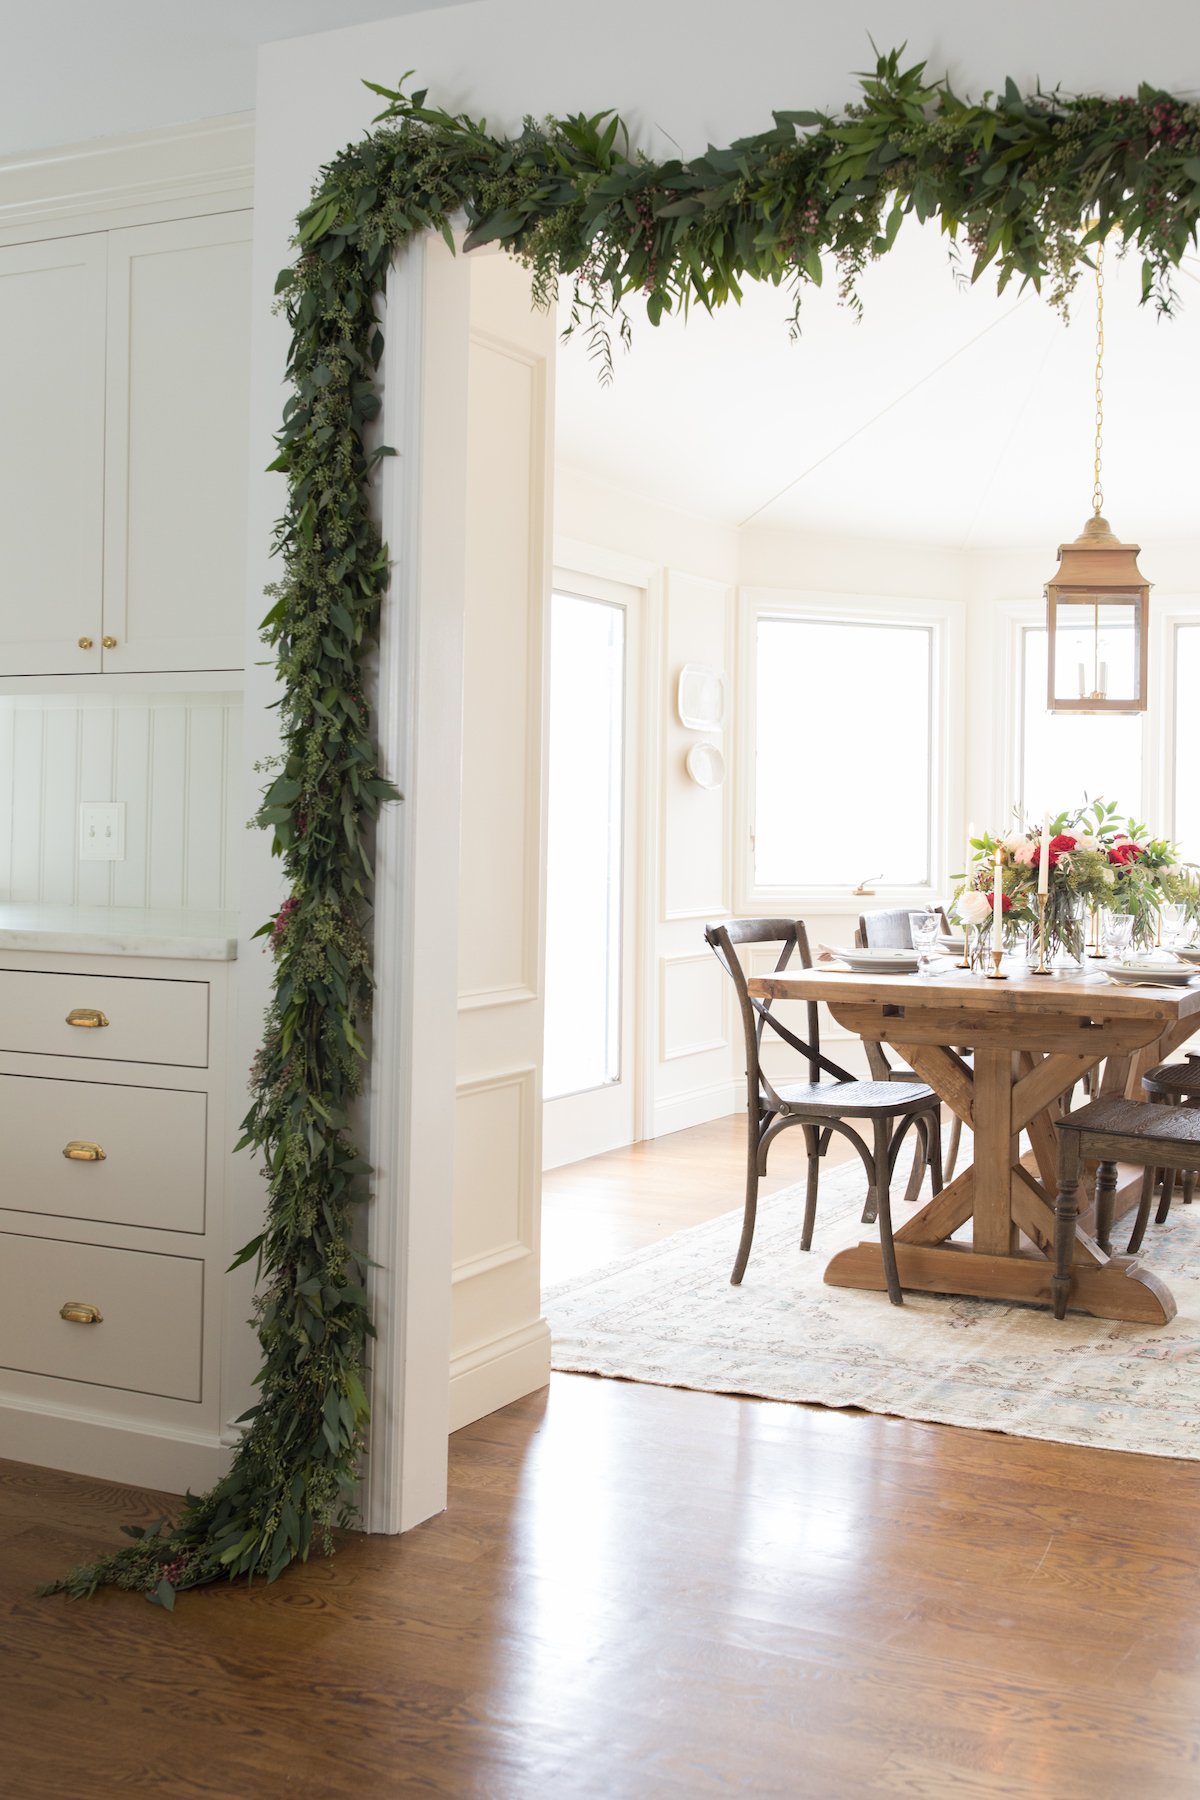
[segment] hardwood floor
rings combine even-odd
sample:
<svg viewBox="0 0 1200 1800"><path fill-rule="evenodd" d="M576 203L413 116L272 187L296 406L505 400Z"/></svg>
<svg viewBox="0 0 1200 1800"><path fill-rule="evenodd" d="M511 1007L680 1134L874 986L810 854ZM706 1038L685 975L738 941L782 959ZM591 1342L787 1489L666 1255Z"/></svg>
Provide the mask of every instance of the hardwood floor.
<svg viewBox="0 0 1200 1800"><path fill-rule="evenodd" d="M656 1796L953 1797L957 1800L1165 1800L1200 1791L1200 1466L867 1416L566 1376L452 1439L450 1510L402 1539L347 1538L335 1557L289 1573L273 1588L222 1588L184 1597L173 1616L117 1593L83 1603L33 1597L34 1583L113 1541L120 1522L156 1516L162 1499L80 1478L0 1464L0 1791L6 1800L101 1800L129 1795L365 1800L408 1793L518 1800L653 1800ZM727 1208L716 1129L707 1127L555 1180L564 1205L610 1190L612 1219L591 1225L593 1246L675 1227L693 1207ZM637 1166L659 1190L641 1223L628 1184Z"/></svg>

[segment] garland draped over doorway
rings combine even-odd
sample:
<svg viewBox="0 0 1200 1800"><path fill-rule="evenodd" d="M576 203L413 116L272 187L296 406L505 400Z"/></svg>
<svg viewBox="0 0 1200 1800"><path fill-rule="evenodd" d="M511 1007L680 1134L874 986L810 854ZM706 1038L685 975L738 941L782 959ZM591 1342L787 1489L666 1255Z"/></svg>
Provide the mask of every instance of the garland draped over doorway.
<svg viewBox="0 0 1200 1800"><path fill-rule="evenodd" d="M738 297L747 278L789 288L795 322L804 290L831 269L852 307L861 270L891 247L904 217L936 218L973 281L991 266L1001 290L1016 276L1064 307L1091 246L1116 227L1142 260L1142 299L1173 310L1172 274L1196 239L1200 199L1200 108L1147 86L1122 99L1005 90L970 104L892 51L841 113L778 111L770 129L690 160L649 161L614 113L527 122L514 139L426 105L426 94L365 84L389 103L372 132L331 161L298 221L296 259L276 283L292 332L286 401L274 469L286 475L289 499L275 536L283 571L262 629L280 680L281 755L257 817L282 861L289 896L267 933L275 959L274 986L240 1146L258 1153L269 1192L265 1228L237 1260L259 1259L262 1279L254 1311L262 1351L261 1394L228 1474L204 1497L189 1497L176 1523L126 1529L133 1542L48 1588L82 1596L111 1583L172 1607L176 1592L226 1576L276 1576L351 1518L368 1418L363 1368L371 1330L353 1222L367 1195L367 1170L353 1145L349 1111L361 1085L370 997L371 824L395 790L381 772L363 681L389 579L389 558L373 515L374 466L387 449L369 447L383 339L378 315L393 256L413 235L437 229L454 248L452 221L466 215L466 249L495 241L531 268L535 301L551 305L563 278L573 294L572 323L588 332L603 376L612 374L611 325L628 337L627 299L640 295L651 323L697 304L711 310Z"/></svg>

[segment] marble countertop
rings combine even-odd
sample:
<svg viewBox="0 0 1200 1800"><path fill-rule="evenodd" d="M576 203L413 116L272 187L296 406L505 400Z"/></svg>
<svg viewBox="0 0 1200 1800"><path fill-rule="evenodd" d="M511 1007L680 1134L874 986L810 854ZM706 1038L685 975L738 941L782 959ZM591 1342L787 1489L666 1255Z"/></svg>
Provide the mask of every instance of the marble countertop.
<svg viewBox="0 0 1200 1800"><path fill-rule="evenodd" d="M237 916L234 912L152 908L30 905L0 902L0 950L78 953L228 962L237 958Z"/></svg>

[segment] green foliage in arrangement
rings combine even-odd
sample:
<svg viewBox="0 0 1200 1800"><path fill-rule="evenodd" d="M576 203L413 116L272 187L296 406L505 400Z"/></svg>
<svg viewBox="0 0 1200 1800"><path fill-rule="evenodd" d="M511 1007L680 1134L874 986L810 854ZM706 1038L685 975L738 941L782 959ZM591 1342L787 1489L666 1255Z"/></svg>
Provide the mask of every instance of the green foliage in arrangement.
<svg viewBox="0 0 1200 1800"><path fill-rule="evenodd" d="M367 1421L364 1368L370 1331L354 1230L368 1174L353 1145L349 1112L360 1085L371 984L368 944L372 822L395 791L381 775L362 673L373 651L390 566L373 511L379 361L381 298L393 254L415 235L467 222L466 248L496 242L530 267L535 301L548 306L564 281L604 376L612 373L611 326L628 339L627 302L636 298L650 320L738 299L747 279L788 288L794 322L804 290L831 272L852 307L861 270L889 249L905 216L939 220L964 273L1032 284L1063 306L1094 242L1116 225L1142 260L1144 297L1171 311L1173 272L1196 235L1200 198L1200 108L1146 86L1124 99L1004 90L971 104L890 52L841 114L779 111L769 129L699 156L654 163L636 150L616 113L528 122L512 140L426 104L426 94L366 84L388 102L373 131L329 163L298 222L296 259L276 284L293 333L278 459L289 493L276 541L283 572L263 629L281 680L282 755L258 815L283 863L289 898L269 931L277 969L242 1145L258 1154L268 1187L266 1228L238 1260L259 1259L262 1281L255 1311L262 1351L261 1394L228 1475L207 1496L189 1498L177 1523L130 1530L130 1545L54 1585L76 1596L115 1583L170 1607L177 1592L225 1576L275 1576L349 1518Z"/></svg>
<svg viewBox="0 0 1200 1800"><path fill-rule="evenodd" d="M1046 923L1047 950L1063 949L1076 958L1083 954L1088 912L1128 913L1134 918L1133 943L1144 948L1156 942L1161 907L1166 902L1180 903L1190 924L1200 918L1200 868L1181 862L1177 846L1152 832L1145 823L1121 814L1118 803L1086 799L1082 805L1051 818ZM991 946L995 853L1001 850L1005 941L1010 944L1023 929L1039 926L1040 827L1019 824L1007 835L984 834L971 840L973 866L960 881L954 904L959 915Z"/></svg>

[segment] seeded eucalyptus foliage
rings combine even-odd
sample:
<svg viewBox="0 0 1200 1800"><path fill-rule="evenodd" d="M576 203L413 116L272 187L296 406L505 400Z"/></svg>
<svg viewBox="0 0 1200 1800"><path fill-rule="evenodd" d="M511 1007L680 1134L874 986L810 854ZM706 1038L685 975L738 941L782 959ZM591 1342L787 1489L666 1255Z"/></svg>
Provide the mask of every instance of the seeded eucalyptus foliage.
<svg viewBox="0 0 1200 1800"><path fill-rule="evenodd" d="M1142 259L1143 297L1172 310L1172 274L1196 236L1200 196L1200 109L1147 86L1121 100L1006 89L973 105L888 53L841 114L779 111L770 129L694 158L653 162L635 150L615 113L527 122L515 139L425 105L426 94L366 85L388 102L371 133L332 160L298 222L296 259L276 285L293 333L277 469L287 477L288 501L275 541L283 572L263 627L281 682L282 757L257 815L282 860L289 896L268 932L277 963L241 1146L257 1152L268 1186L266 1227L237 1260L259 1259L260 1396L228 1475L205 1497L189 1497L177 1523L129 1529L130 1545L54 1585L76 1596L117 1584L171 1607L176 1592L225 1576L275 1576L348 1519L368 1421L363 1373L370 1329L353 1229L368 1173L351 1142L350 1109L360 1086L371 985L368 943L371 823L394 791L381 774L362 674L374 647L390 564L374 519L372 425L379 411L380 301L393 255L414 235L466 219L468 249L495 241L530 267L535 300L549 306L563 282L604 376L611 374L611 327L628 339L627 300L639 297L652 324L697 304L715 310L755 278L789 289L793 322L804 290L831 269L852 307L861 270L889 249L905 216L939 220L964 277L992 268L1001 291L1015 276L1064 306L1092 244L1116 225Z"/></svg>

